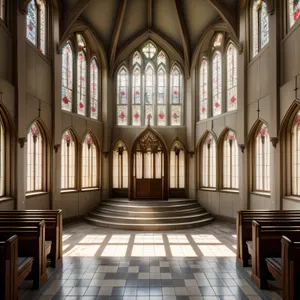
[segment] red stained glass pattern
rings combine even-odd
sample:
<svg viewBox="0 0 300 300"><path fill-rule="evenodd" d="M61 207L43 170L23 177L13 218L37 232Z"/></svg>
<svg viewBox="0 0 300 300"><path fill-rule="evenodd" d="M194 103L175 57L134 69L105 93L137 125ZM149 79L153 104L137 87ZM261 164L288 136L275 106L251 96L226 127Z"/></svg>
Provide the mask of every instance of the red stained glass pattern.
<svg viewBox="0 0 300 300"><path fill-rule="evenodd" d="M214 54L213 59L213 96L213 116L215 116L221 114L222 102L222 63L221 52L217 50Z"/></svg>
<svg viewBox="0 0 300 300"><path fill-rule="evenodd" d="M201 64L200 71L200 120L202 120L207 119L208 115L207 108L208 92L207 88L208 88L207 82L208 84L208 75L207 70L208 72L207 60L205 59L203 59Z"/></svg>
<svg viewBox="0 0 300 300"><path fill-rule="evenodd" d="M72 112L72 104L73 82L73 54L71 46L69 42L68 41L66 45L63 49L62 54L62 109L68 111Z"/></svg>
<svg viewBox="0 0 300 300"><path fill-rule="evenodd" d="M83 51L78 52L77 61L77 113L84 116L86 115L86 75L87 77L86 68L86 59L85 55Z"/></svg>
<svg viewBox="0 0 300 300"><path fill-rule="evenodd" d="M237 51L233 44L230 44L227 50L227 111L237 110Z"/></svg>
<svg viewBox="0 0 300 300"><path fill-rule="evenodd" d="M98 111L99 91L99 71L97 63L95 58L93 58L90 65L90 113L91 118L96 119L98 119Z"/></svg>

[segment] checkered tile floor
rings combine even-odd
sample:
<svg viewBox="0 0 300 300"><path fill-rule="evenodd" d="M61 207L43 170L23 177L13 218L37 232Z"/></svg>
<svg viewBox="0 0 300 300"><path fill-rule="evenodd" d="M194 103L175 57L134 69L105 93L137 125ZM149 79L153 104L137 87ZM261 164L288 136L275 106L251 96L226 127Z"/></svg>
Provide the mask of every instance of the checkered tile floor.
<svg viewBox="0 0 300 300"><path fill-rule="evenodd" d="M235 225L216 222L201 228L171 232L131 232L105 229L82 223L64 228L64 257L62 267L52 274L50 281L45 288L33 296L31 289L21 289L19 299L24 300L30 299L53 300L146 300L194 300L198 299L209 300L241 300L248 299L253 300L262 299L238 270L235 263ZM274 294L271 299L280 299Z"/></svg>

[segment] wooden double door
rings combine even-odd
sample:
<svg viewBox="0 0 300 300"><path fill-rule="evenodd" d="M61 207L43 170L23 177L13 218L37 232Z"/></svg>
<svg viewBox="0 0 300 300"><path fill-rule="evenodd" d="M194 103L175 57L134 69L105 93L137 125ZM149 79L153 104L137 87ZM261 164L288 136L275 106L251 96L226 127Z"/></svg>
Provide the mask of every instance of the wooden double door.
<svg viewBox="0 0 300 300"><path fill-rule="evenodd" d="M133 153L132 165L133 175L132 199L167 199L167 176L166 153L164 145L158 137L150 130L144 133L136 143Z"/></svg>

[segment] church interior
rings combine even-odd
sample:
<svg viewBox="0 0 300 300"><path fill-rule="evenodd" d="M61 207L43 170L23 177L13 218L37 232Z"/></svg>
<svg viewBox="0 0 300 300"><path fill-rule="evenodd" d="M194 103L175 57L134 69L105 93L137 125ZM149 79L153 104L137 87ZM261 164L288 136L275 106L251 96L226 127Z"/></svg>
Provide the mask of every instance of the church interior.
<svg viewBox="0 0 300 300"><path fill-rule="evenodd" d="M0 0L0 300L203 300L300 300L300 0Z"/></svg>

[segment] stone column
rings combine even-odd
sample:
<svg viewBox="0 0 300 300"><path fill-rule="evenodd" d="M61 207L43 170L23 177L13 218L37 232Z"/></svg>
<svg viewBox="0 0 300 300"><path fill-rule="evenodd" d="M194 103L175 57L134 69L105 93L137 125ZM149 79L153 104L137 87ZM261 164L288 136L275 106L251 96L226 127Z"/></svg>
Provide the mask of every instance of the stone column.
<svg viewBox="0 0 300 300"><path fill-rule="evenodd" d="M51 181L51 208L56 209L60 208L61 194L61 149L62 127L61 98L62 70L62 56L60 52L57 48L59 44L59 19L57 14L53 14L52 30L53 40L53 46L51 51L53 54L53 82L54 80L53 89L53 108L52 112L53 120L53 145L51 145L52 164Z"/></svg>
<svg viewBox="0 0 300 300"><path fill-rule="evenodd" d="M16 32L14 44L16 61L15 67L16 76L15 76L17 112L18 110L17 119L17 133L18 143L16 151L16 164L17 168L16 177L16 210L22 210L26 209L26 193L27 179L26 168L27 160L26 162L27 145L26 140L27 136L26 113L26 12L22 11L23 7L18 7L22 1L18 1L18 4L14 6L16 18Z"/></svg>

